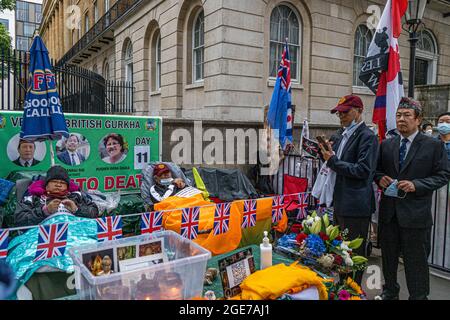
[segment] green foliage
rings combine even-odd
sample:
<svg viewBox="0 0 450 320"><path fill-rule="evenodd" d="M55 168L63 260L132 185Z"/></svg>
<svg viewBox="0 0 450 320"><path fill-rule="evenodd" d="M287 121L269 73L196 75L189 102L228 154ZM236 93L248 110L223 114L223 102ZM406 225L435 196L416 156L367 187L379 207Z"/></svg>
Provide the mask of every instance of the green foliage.
<svg viewBox="0 0 450 320"><path fill-rule="evenodd" d="M5 10L15 10L15 6L16 6L15 0L0 0L0 12L3 12Z"/></svg>

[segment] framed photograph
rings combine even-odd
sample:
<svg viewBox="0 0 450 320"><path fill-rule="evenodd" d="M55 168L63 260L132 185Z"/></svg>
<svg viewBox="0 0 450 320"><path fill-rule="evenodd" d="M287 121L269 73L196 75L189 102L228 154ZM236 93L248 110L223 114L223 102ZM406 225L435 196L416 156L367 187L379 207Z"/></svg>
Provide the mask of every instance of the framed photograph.
<svg viewBox="0 0 450 320"><path fill-rule="evenodd" d="M138 245L138 257L142 257L147 256L158 254L163 254L164 252L164 246L163 239L154 239L150 241L145 243L143 243Z"/></svg>
<svg viewBox="0 0 450 320"><path fill-rule="evenodd" d="M82 253L82 259L83 263L90 272L95 276L105 276L114 273L118 272L117 259L113 248L103 250L87 252Z"/></svg>
<svg viewBox="0 0 450 320"><path fill-rule="evenodd" d="M224 258L218 261L219 267L219 272L221 277L224 295L225 298L229 298L238 294L242 291L239 286L250 274L254 273L256 269L255 266L254 259L251 248L248 248L232 255Z"/></svg>

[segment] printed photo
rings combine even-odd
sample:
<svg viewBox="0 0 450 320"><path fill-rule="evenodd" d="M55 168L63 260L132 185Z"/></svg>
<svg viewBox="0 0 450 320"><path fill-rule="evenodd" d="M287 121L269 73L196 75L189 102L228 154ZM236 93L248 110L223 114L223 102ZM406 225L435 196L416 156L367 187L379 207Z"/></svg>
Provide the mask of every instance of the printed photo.
<svg viewBox="0 0 450 320"><path fill-rule="evenodd" d="M45 158L46 152L46 146L44 142L31 142L26 140L20 139L19 134L15 134L9 141L7 145L7 154L9 158L12 162L18 166L23 167L30 167L34 166L38 164Z"/></svg>
<svg viewBox="0 0 450 320"><path fill-rule="evenodd" d="M57 142L56 147L57 158L64 164L72 166L76 166L81 164L88 159L90 152L90 146L89 142L86 137L78 133L71 133L67 138L63 137Z"/></svg>
<svg viewBox="0 0 450 320"><path fill-rule="evenodd" d="M104 276L109 275L116 272L116 267L113 248L109 249L98 251L88 252L82 254L82 259L83 263L91 273L95 276Z"/></svg>
<svg viewBox="0 0 450 320"><path fill-rule="evenodd" d="M128 144L122 135L115 133L110 133L101 139L99 143L99 153L100 157L105 163L112 164L116 164L122 162L126 158L128 151Z"/></svg>
<svg viewBox="0 0 450 320"><path fill-rule="evenodd" d="M131 245L131 246L118 247L117 250L117 257L119 261L131 259L136 258L136 247L135 245Z"/></svg>
<svg viewBox="0 0 450 320"><path fill-rule="evenodd" d="M147 256L156 254L160 254L164 253L163 249L162 240L160 239L156 239L151 242L139 245L139 257Z"/></svg>

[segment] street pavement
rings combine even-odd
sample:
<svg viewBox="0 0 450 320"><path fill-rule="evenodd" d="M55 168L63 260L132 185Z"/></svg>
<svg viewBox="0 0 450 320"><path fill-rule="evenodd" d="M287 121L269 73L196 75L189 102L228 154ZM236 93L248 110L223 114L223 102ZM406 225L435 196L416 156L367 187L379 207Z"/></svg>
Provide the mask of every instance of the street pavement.
<svg viewBox="0 0 450 320"><path fill-rule="evenodd" d="M367 294L369 300L373 300L375 296L380 294L382 290L382 284L385 282L382 276L381 261L381 250L374 248L370 257L369 258L368 269L364 276L362 285L363 289ZM439 272L443 276L437 276L430 273L430 294L428 298L431 300L450 300L450 273L446 274ZM398 282L401 288L400 293L400 300L407 300L409 296L405 278L404 267L402 263L399 263L398 274ZM378 279L377 274L381 275L381 284Z"/></svg>

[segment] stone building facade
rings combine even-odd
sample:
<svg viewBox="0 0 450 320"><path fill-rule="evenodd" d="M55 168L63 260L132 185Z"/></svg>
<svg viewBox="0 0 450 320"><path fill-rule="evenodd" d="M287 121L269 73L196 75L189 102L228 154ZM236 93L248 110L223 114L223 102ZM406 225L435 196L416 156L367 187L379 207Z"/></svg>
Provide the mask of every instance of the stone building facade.
<svg viewBox="0 0 450 320"><path fill-rule="evenodd" d="M224 122L245 127L261 126L264 106L269 104L275 81L274 72L281 55L280 49L285 37L289 37L293 67L292 97L295 108L295 124L300 125L304 118L308 118L313 128L332 129L338 125L337 118L329 112L341 96L352 93L360 95L365 103L365 119L370 123L374 95L359 83L356 75L373 33L377 18L384 8L386 0L127 0L45 0L43 6L43 19L41 33L53 58L80 65L101 74L108 79L132 81L135 88L134 105L136 115L158 115L163 117L167 124L177 126L177 121L202 120L206 123ZM420 40L418 54L418 81L422 84L450 84L450 1L431 0L425 11L424 19L425 27ZM399 40L405 92L408 84L409 52L408 32L404 31ZM85 32L111 21L115 21L103 32L91 32L89 40L82 46L75 46ZM72 5L79 6L76 28L72 30L66 26L76 15L67 8ZM130 8L118 18L111 15L106 20L101 17L121 6Z"/></svg>

